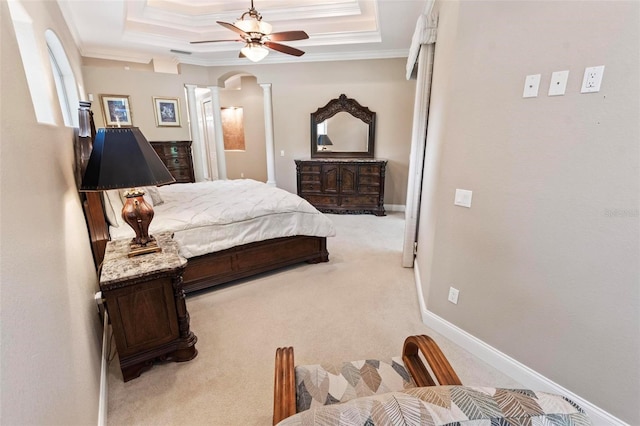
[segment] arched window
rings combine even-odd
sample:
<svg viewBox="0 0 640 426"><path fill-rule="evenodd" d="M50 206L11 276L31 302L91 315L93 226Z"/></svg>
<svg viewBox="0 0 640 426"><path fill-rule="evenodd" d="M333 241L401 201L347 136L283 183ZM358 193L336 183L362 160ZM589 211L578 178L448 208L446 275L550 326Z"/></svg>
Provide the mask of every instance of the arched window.
<svg viewBox="0 0 640 426"><path fill-rule="evenodd" d="M75 113L79 100L76 81L68 59L61 42L53 31L49 29L45 31L45 37L50 61L59 101L65 125L73 127L78 127L78 114Z"/></svg>
<svg viewBox="0 0 640 426"><path fill-rule="evenodd" d="M48 81L42 77L42 71L45 67L44 59L41 53L40 47L34 34L33 21L21 3L16 0L11 0L7 2L13 24L22 62L30 93L37 122L45 124L56 124L54 117L52 103L53 94L51 93Z"/></svg>

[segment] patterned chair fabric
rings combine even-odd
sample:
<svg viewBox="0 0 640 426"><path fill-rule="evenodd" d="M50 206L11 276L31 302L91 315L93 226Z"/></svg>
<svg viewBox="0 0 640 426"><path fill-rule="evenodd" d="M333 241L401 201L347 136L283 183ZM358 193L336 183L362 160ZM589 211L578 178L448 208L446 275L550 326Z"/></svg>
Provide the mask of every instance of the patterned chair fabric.
<svg viewBox="0 0 640 426"><path fill-rule="evenodd" d="M356 398L403 390L416 386L406 369L401 357L396 357L386 360L366 360L347 362L336 365L325 364L319 365L304 365L295 367L296 385L297 391L296 399L297 413L311 408L345 402Z"/></svg>
<svg viewBox="0 0 640 426"><path fill-rule="evenodd" d="M318 426L392 425L423 426L514 426L518 425L581 426L592 425L586 413L575 403L563 396L530 390L456 386L433 386L412 388L397 392L393 392L358 398L339 404L313 407L280 421L279 426L313 425Z"/></svg>

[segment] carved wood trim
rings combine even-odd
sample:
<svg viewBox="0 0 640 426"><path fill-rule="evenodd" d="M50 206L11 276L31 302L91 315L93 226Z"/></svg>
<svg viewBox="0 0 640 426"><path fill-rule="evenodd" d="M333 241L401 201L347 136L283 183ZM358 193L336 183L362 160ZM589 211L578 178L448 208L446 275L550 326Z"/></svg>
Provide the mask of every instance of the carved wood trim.
<svg viewBox="0 0 640 426"><path fill-rule="evenodd" d="M313 113L317 124L333 116L339 112L346 112L370 125L375 122L376 113L371 111L370 109L359 104L355 99L349 98L345 94L341 94L338 98L330 100L324 107L320 107Z"/></svg>
<svg viewBox="0 0 640 426"><path fill-rule="evenodd" d="M325 106L319 108L310 115L311 133L311 157L348 158L373 158L375 150L375 133L376 113L358 103L355 99L349 98L343 93L338 98L330 100ZM369 126L368 137L367 151L359 152L337 151L317 151L317 124L318 124L332 117L339 112L346 112L354 117L359 119Z"/></svg>

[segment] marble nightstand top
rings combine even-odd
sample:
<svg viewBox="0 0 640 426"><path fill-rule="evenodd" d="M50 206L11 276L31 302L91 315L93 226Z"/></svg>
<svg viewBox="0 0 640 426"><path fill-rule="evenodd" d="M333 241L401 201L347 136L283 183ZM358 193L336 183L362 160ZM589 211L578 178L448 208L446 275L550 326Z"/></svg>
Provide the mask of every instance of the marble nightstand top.
<svg viewBox="0 0 640 426"><path fill-rule="evenodd" d="M123 281L136 279L166 271L172 271L183 266L187 263L186 259L178 254L178 245L171 237L171 233L161 233L154 235L162 251L157 253L146 254L133 257L128 257L130 240L123 240L109 241L107 244L100 277L100 285L104 286Z"/></svg>

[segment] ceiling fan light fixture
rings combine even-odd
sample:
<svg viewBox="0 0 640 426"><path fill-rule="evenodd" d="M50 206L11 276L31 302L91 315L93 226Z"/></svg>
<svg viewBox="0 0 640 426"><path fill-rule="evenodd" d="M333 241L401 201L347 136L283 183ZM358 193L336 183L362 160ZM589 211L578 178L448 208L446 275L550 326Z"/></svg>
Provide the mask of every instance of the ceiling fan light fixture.
<svg viewBox="0 0 640 426"><path fill-rule="evenodd" d="M242 18L236 21L234 25L242 30L247 33L260 33L266 35L271 34L272 30L272 26L269 24L253 17L246 19Z"/></svg>
<svg viewBox="0 0 640 426"><path fill-rule="evenodd" d="M268 49L259 43L253 42L248 42L241 50L242 54L246 57L253 62L258 62L266 57L269 53Z"/></svg>

